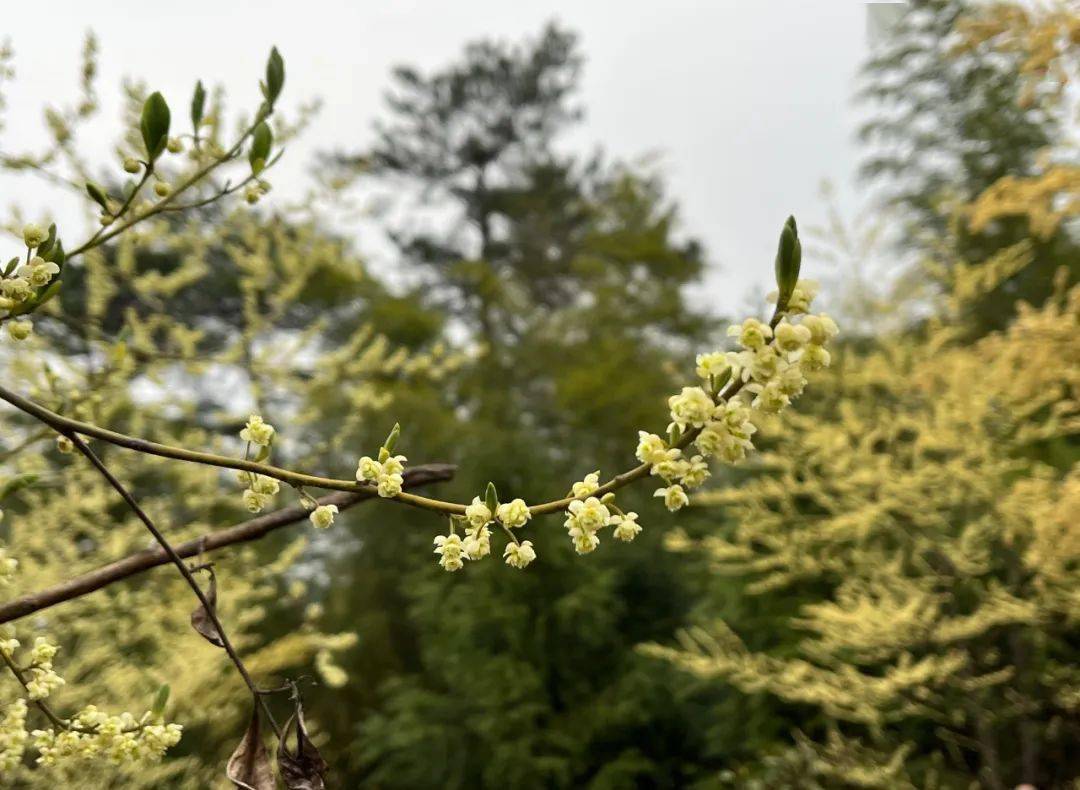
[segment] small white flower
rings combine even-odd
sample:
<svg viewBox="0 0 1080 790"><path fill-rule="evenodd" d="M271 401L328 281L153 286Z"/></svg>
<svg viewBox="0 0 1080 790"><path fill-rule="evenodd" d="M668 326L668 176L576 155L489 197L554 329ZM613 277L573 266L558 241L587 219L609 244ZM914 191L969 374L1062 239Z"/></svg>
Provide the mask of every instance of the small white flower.
<svg viewBox="0 0 1080 790"><path fill-rule="evenodd" d="M683 486L688 489L696 488L703 484L710 475L710 471L707 463L701 455L694 455L687 463L687 467L680 479Z"/></svg>
<svg viewBox="0 0 1080 790"><path fill-rule="evenodd" d="M802 326L808 329L811 334L810 342L816 345L823 346L833 339L839 332L838 326L827 314L820 314L818 315L807 315L802 318Z"/></svg>
<svg viewBox="0 0 1080 790"><path fill-rule="evenodd" d="M274 426L264 422L261 416L251 414L245 428L240 431L240 438L253 444L261 446L269 446L273 439L275 432Z"/></svg>
<svg viewBox="0 0 1080 790"><path fill-rule="evenodd" d="M383 474L378 478L377 485L377 492L380 497L389 498L395 497L402 492L403 478L402 474Z"/></svg>
<svg viewBox="0 0 1080 790"><path fill-rule="evenodd" d="M270 503L270 495L261 494L251 489L246 489L242 495L243 503L250 513L259 513Z"/></svg>
<svg viewBox="0 0 1080 790"><path fill-rule="evenodd" d="M578 529L588 532L594 532L605 526L610 522L611 516L609 509L596 497L590 497L585 500L575 500L568 505L568 514L565 524L569 530Z"/></svg>
<svg viewBox="0 0 1080 790"><path fill-rule="evenodd" d="M251 489L256 493L261 495L272 496L277 494L280 489L280 485L277 479L260 474L256 474L250 485Z"/></svg>
<svg viewBox="0 0 1080 790"><path fill-rule="evenodd" d="M823 369L829 367L831 360L831 354L823 347L816 344L812 344L806 347L800 360L803 369L811 372Z"/></svg>
<svg viewBox="0 0 1080 790"><path fill-rule="evenodd" d="M487 526L481 526L468 528L466 532L466 537L463 543L464 551L465 555L468 559L473 561L481 559L490 553L490 543L491 531Z"/></svg>
<svg viewBox="0 0 1080 790"><path fill-rule="evenodd" d="M23 227L22 234L25 245L29 248L35 248L41 245L47 239L47 232L35 223L28 223Z"/></svg>
<svg viewBox="0 0 1080 790"><path fill-rule="evenodd" d="M336 514L339 512L337 505L329 504L331 505L321 505L309 514L309 518L314 527L320 529L325 529L330 527L334 522Z"/></svg>
<svg viewBox="0 0 1080 790"><path fill-rule="evenodd" d="M666 507L672 512L674 512L689 504L689 499L682 486L674 484L664 488L657 489L654 496L663 498Z"/></svg>
<svg viewBox="0 0 1080 790"><path fill-rule="evenodd" d="M15 341L22 341L27 339L31 335L33 328L32 321L23 319L24 320L15 320L7 322L7 330L11 339Z"/></svg>
<svg viewBox="0 0 1080 790"><path fill-rule="evenodd" d="M638 514L634 512L630 512L622 515L615 515L612 517L613 531L613 537L621 541L630 542L642 531L642 527L637 523Z"/></svg>
<svg viewBox="0 0 1080 790"><path fill-rule="evenodd" d="M404 466L407 459L403 454L386 458L382 463L382 469L385 474L401 474L404 470Z"/></svg>
<svg viewBox="0 0 1080 790"><path fill-rule="evenodd" d="M523 526L531 519L532 515L526 503L521 498L517 498L508 503L500 504L497 509L497 518L504 525L509 528L517 528Z"/></svg>
<svg viewBox="0 0 1080 790"><path fill-rule="evenodd" d="M707 381L712 377L718 377L722 375L731 368L731 364L725 352L719 351L715 351L710 353L698 355L696 359L696 372L699 377Z"/></svg>
<svg viewBox="0 0 1080 790"><path fill-rule="evenodd" d="M636 452L636 456L642 463L654 464L665 457L667 446L665 441L657 435L643 431L639 431L639 443Z"/></svg>
<svg viewBox="0 0 1080 790"><path fill-rule="evenodd" d="M700 387L684 387L679 395L669 397L669 405L673 422L682 427L689 425L695 427L701 427L710 417L715 407L712 397Z"/></svg>
<svg viewBox="0 0 1080 790"><path fill-rule="evenodd" d="M728 336L737 337L740 345L749 350L755 350L765 345L773 333L769 326L753 318L748 318L740 325L731 325L727 331Z"/></svg>
<svg viewBox="0 0 1080 790"><path fill-rule="evenodd" d="M598 536L593 532L577 527L573 527L568 531L577 554L585 554L590 553L598 547L600 541Z"/></svg>
<svg viewBox="0 0 1080 790"><path fill-rule="evenodd" d="M356 479L361 482L368 481L376 481L383 473L383 465L368 456L364 456L359 460L356 475Z"/></svg>
<svg viewBox="0 0 1080 790"><path fill-rule="evenodd" d="M800 351L811 339L812 335L811 330L804 325L798 325L792 324L783 319L777 326L775 332L775 344L780 351L787 354L791 354Z"/></svg>
<svg viewBox="0 0 1080 790"><path fill-rule="evenodd" d="M462 556L464 548L461 538L456 533L447 536L439 535L434 540L435 548L434 553L440 555L439 564L447 571L452 572L463 568Z"/></svg>
<svg viewBox="0 0 1080 790"><path fill-rule="evenodd" d="M599 487L599 478L598 471L585 476L584 480L573 484L572 489L573 496L579 498L587 497L596 491Z"/></svg>
<svg viewBox="0 0 1080 790"><path fill-rule="evenodd" d="M679 478L684 472L686 468L686 464L682 457L682 451L677 448L672 448L666 452L662 458L653 464L649 474L662 477L665 481L671 481Z"/></svg>
<svg viewBox="0 0 1080 790"><path fill-rule="evenodd" d="M50 261L46 261L39 256L33 256L29 262L21 267L18 272L19 276L26 279L33 287L41 287L47 285L51 280L53 276L59 272L59 266L55 263Z"/></svg>
<svg viewBox="0 0 1080 790"><path fill-rule="evenodd" d="M790 398L783 390L778 382L774 380L763 385L755 383L747 386L746 391L756 395L751 404L753 408L766 413L777 413L790 404Z"/></svg>
<svg viewBox="0 0 1080 790"><path fill-rule="evenodd" d="M504 551L504 560L507 565L520 569L524 568L536 559L536 554L533 548L532 542L527 540L520 543L509 542Z"/></svg>
<svg viewBox="0 0 1080 790"><path fill-rule="evenodd" d="M474 497L471 504L466 507L465 512L465 517L470 526L474 528L482 527L490 522L493 517L491 511L483 501L478 497Z"/></svg>

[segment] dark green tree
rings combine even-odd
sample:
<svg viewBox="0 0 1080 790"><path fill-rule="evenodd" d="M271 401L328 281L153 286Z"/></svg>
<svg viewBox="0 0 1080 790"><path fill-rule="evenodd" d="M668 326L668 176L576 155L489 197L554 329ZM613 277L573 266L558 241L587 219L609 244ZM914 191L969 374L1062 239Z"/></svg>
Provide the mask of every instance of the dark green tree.
<svg viewBox="0 0 1080 790"><path fill-rule="evenodd" d="M468 46L461 61L431 75L398 69L388 115L373 150L338 158L339 167L362 166L368 178L415 190L445 219L438 230L392 227L404 267L422 283L418 290L432 309L446 312L472 356L434 399L401 389L398 411L407 416L402 442L411 457L467 462L451 487L466 500L494 480L501 494L533 501L598 468L611 473L631 465L637 428L658 430L676 370L666 358L687 362L711 333L711 323L686 305L681 292L703 272L702 251L676 234L676 213L654 177L603 160L556 154L557 135L580 115L571 103L581 61L573 36L552 26L534 41L519 47L482 43ZM694 602L675 558L660 551L661 521L647 484L625 499L651 526L631 545L608 542L588 558L576 557L558 521L540 524L530 533L541 559L523 574L490 561L447 575L425 556L444 524L428 515L386 510L356 526L356 550L343 549L329 566L337 589L352 592L326 600L329 622L361 633L345 698L340 719L328 723L334 742L355 742L349 780L381 787L682 787L694 781L703 764L718 765L703 718L711 709L681 694L686 680L635 653L635 644L674 632ZM373 428L371 437L357 436L352 446L381 439Z"/></svg>

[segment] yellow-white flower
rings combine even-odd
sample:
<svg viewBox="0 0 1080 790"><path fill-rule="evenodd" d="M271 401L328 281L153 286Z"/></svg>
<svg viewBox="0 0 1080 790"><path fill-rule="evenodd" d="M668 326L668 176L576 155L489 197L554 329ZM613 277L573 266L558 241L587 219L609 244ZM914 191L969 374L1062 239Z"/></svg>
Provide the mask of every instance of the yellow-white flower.
<svg viewBox="0 0 1080 790"><path fill-rule="evenodd" d="M590 553L598 547L600 541L598 536L593 532L577 527L573 527L568 530L576 553L581 554L585 554Z"/></svg>
<svg viewBox="0 0 1080 790"><path fill-rule="evenodd" d="M820 314L818 315L807 315L803 317L801 325L809 330L811 334L810 342L817 345L822 346L826 344L834 338L839 332L838 326L827 314Z"/></svg>
<svg viewBox="0 0 1080 790"><path fill-rule="evenodd" d="M666 507L672 512L674 512L689 504L689 499L683 487L677 484L674 484L664 488L657 489L653 496L663 498Z"/></svg>
<svg viewBox="0 0 1080 790"><path fill-rule="evenodd" d="M701 455L694 455L687 463L686 469L681 476L680 481L683 486L688 489L696 488L703 484L710 475L710 471L707 463Z"/></svg>
<svg viewBox="0 0 1080 790"><path fill-rule="evenodd" d="M33 293L33 289L29 281L22 277L13 277L0 280L0 294L15 303L20 303L29 299Z"/></svg>
<svg viewBox="0 0 1080 790"><path fill-rule="evenodd" d="M27 339L31 335L33 328L32 321L23 319L24 320L14 320L7 322L7 331L12 340L17 341L22 341Z"/></svg>
<svg viewBox="0 0 1080 790"><path fill-rule="evenodd" d="M680 393L669 398L669 407L671 411L671 418L674 423L684 428L688 425L695 427L700 427L709 419L715 407L712 397L700 387L684 387Z"/></svg>
<svg viewBox="0 0 1080 790"><path fill-rule="evenodd" d="M329 505L320 505L309 514L309 519L315 528L322 529L328 528L334 523L335 517L339 510L336 505L331 504Z"/></svg>
<svg viewBox="0 0 1080 790"><path fill-rule="evenodd" d="M608 524L611 518L611 514L608 508L596 497L589 497L585 500L575 500L568 505L568 514L565 524L567 528L572 530L576 528L588 532L594 532Z"/></svg>
<svg viewBox="0 0 1080 790"><path fill-rule="evenodd" d="M523 526L531 519L532 515L526 503L521 498L517 498L508 503L500 504L497 509L497 518L504 525L509 528L517 528Z"/></svg>
<svg viewBox="0 0 1080 790"><path fill-rule="evenodd" d="M775 345L782 353L791 354L797 352L810 342L812 335L811 330L804 325L798 325L792 324L783 319L775 328Z"/></svg>
<svg viewBox="0 0 1080 790"><path fill-rule="evenodd" d="M724 374L732 366L725 352L719 351L715 351L705 354L698 355L696 359L696 372L699 377L707 381L712 377L718 377Z"/></svg>
<svg viewBox="0 0 1080 790"><path fill-rule="evenodd" d="M621 541L630 542L642 531L642 527L637 523L638 514L634 512L630 512L621 515L617 514L613 516L611 522L614 526L613 533L613 537Z"/></svg>
<svg viewBox="0 0 1080 790"><path fill-rule="evenodd" d="M663 457L653 464L649 474L662 477L665 481L677 480L685 472L686 464L682 457L682 451L676 447L666 451Z"/></svg>
<svg viewBox="0 0 1080 790"><path fill-rule="evenodd" d="M271 495L261 494L251 489L246 489L242 495L243 502L248 511L252 513L259 513L270 503Z"/></svg>
<svg viewBox="0 0 1080 790"><path fill-rule="evenodd" d="M364 456L359 460L356 475L356 479L361 482L368 481L370 482L375 481L383 474L383 466L379 462L368 456Z"/></svg>
<svg viewBox="0 0 1080 790"><path fill-rule="evenodd" d="M771 327L753 318L748 318L740 325L731 325L727 331L728 336L737 337L740 345L749 350L755 350L764 346L773 333Z"/></svg>
<svg viewBox="0 0 1080 790"><path fill-rule="evenodd" d="M29 248L35 248L41 245L47 239L47 232L35 223L28 223L23 227L22 234L25 245Z"/></svg>
<svg viewBox="0 0 1080 790"><path fill-rule="evenodd" d="M389 498L395 497L402 492L403 480L403 476L397 473L389 474L384 474L378 478L377 485L377 492L380 497Z"/></svg>
<svg viewBox="0 0 1080 790"><path fill-rule="evenodd" d="M382 463L382 471L386 474L399 474L403 473L405 463L408 459L403 455L387 457Z"/></svg>
<svg viewBox="0 0 1080 790"><path fill-rule="evenodd" d="M481 559L490 553L490 542L491 530L486 526L482 525L478 527L469 527L466 531L466 537L463 543L464 551L465 555L468 559L473 561Z"/></svg>
<svg viewBox="0 0 1080 790"><path fill-rule="evenodd" d="M471 504L465 507L465 517L469 525L474 528L482 527L491 521L493 517L491 511L483 501L478 497L474 497Z"/></svg>
<svg viewBox="0 0 1080 790"><path fill-rule="evenodd" d="M28 281L31 286L38 287L47 285L51 280L53 276L59 272L59 266L55 263L50 261L46 261L39 256L33 256L28 263L23 265L18 271L18 275Z"/></svg>
<svg viewBox="0 0 1080 790"><path fill-rule="evenodd" d="M520 543L512 542L508 543L504 550L504 560L506 564L512 567L520 569L524 568L536 559L536 554L533 548L532 542L527 540Z"/></svg>
<svg viewBox="0 0 1080 790"><path fill-rule="evenodd" d="M269 446L273 439L275 432L274 427L268 423L264 422L261 416L251 414L245 428L240 431L240 438L253 444L261 446Z"/></svg>
<svg viewBox="0 0 1080 790"><path fill-rule="evenodd" d="M572 495L578 498L587 497L596 491L599 487L599 475L597 471L586 475L583 481L574 483L572 487Z"/></svg>
<svg viewBox="0 0 1080 790"><path fill-rule="evenodd" d="M439 564L447 571L452 572L463 568L462 556L464 548L461 538L456 533L447 536L439 535L434 540L435 548L434 553L440 555Z"/></svg>
<svg viewBox="0 0 1080 790"><path fill-rule="evenodd" d="M664 459L667 448L667 444L662 438L655 434L639 431L639 442L636 452L636 456L642 463L654 464L659 461Z"/></svg>
<svg viewBox="0 0 1080 790"><path fill-rule="evenodd" d="M766 413L777 413L790 404L790 399L781 387L779 382L774 380L763 385L756 383L748 385L745 391L756 395L751 404L753 408Z"/></svg>

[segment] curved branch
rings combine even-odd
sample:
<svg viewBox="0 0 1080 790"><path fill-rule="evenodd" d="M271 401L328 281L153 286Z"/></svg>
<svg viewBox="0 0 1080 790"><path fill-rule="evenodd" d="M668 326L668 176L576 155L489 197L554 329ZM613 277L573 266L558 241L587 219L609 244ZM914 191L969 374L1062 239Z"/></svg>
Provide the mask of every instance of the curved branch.
<svg viewBox="0 0 1080 790"><path fill-rule="evenodd" d="M61 603L83 596L158 566L168 564L171 560L162 547L156 547L135 553L49 587L0 604L0 624L10 622ZM186 558L240 543L255 541L280 528L292 525L307 518L309 510L295 504L173 546L177 555ZM411 468L405 472L404 487L416 487L452 479L456 467L448 464L431 464ZM336 505L341 512L375 497L373 492L348 493L338 492L317 499L319 505Z"/></svg>

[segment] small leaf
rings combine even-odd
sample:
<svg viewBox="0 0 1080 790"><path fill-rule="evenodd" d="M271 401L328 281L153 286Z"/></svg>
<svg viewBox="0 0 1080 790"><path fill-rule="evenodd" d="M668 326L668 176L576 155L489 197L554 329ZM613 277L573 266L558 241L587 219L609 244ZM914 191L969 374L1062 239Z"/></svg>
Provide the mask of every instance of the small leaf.
<svg viewBox="0 0 1080 790"><path fill-rule="evenodd" d="M66 255L63 248L61 239L57 239L55 243L46 255L42 256L45 260L57 263L62 272L66 259Z"/></svg>
<svg viewBox="0 0 1080 790"><path fill-rule="evenodd" d="M324 776L328 766L317 749L308 737L303 715L302 702L297 695L295 713L286 723L278 750L278 764L281 777L288 790L324 790L325 786ZM296 747L295 752L290 752L288 746L289 732L295 721Z"/></svg>
<svg viewBox="0 0 1080 790"><path fill-rule="evenodd" d="M261 737L258 704L256 700L250 724L244 736L229 759L226 769L226 776L236 787L245 790L274 790L276 786L273 775L269 755Z"/></svg>
<svg viewBox="0 0 1080 790"><path fill-rule="evenodd" d="M224 644L206 608L201 603L191 614L191 624L194 629L211 643L222 648ZM216 575L212 569L206 569L210 576L210 582L208 591L206 595L212 609L216 611L217 595Z"/></svg>
<svg viewBox="0 0 1080 790"><path fill-rule="evenodd" d="M109 212L108 197L100 187L92 182L86 182L86 190L88 194L104 211Z"/></svg>
<svg viewBox="0 0 1080 790"><path fill-rule="evenodd" d="M158 690L151 710L154 715L159 717L163 714L170 695L171 687L167 683L161 685Z"/></svg>
<svg viewBox="0 0 1080 790"><path fill-rule="evenodd" d="M266 76L264 84L266 98L271 105L275 102L282 89L285 77L285 73L283 60L276 47L273 47L267 62L266 69Z"/></svg>
<svg viewBox="0 0 1080 790"><path fill-rule="evenodd" d="M3 273L5 277L11 275L19 264L21 259L20 257L16 256L11 259L6 266Z"/></svg>
<svg viewBox="0 0 1080 790"><path fill-rule="evenodd" d="M498 498L496 489L493 482L489 482L486 490L485 499L485 503L489 510L494 515L498 506Z"/></svg>
<svg viewBox="0 0 1080 790"><path fill-rule="evenodd" d="M48 255L56 241L56 234L57 232L55 223L51 223L48 230L48 235L45 241L35 250L36 254L44 259L48 260Z"/></svg>
<svg viewBox="0 0 1080 790"><path fill-rule="evenodd" d="M259 124L255 129L252 136L252 143L249 155L249 160L253 174L257 176L265 167L266 163L269 158L273 137L270 127L265 122Z"/></svg>
<svg viewBox="0 0 1080 790"><path fill-rule="evenodd" d="M153 92L144 104L140 124L140 129L149 159L153 161L164 149L167 141L171 118L168 106L160 92Z"/></svg>
<svg viewBox="0 0 1080 790"><path fill-rule="evenodd" d="M190 111L193 127L197 136L204 115L206 94L201 79L196 84L192 98Z"/></svg>

